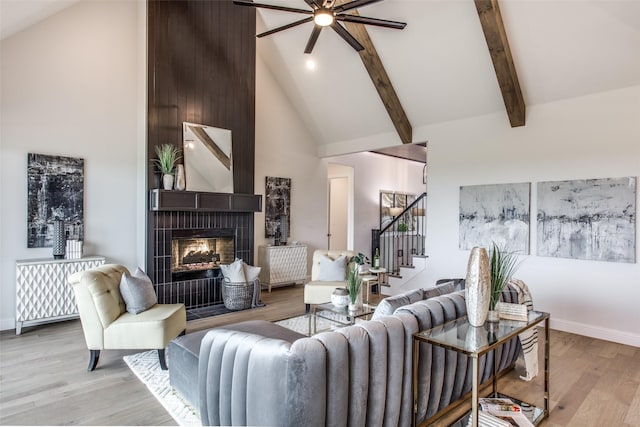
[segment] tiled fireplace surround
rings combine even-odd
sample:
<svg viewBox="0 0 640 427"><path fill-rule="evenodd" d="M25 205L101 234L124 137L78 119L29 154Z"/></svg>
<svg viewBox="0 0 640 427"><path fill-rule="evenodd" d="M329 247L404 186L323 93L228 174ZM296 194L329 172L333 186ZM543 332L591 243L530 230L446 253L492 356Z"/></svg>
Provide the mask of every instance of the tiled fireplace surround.
<svg viewBox="0 0 640 427"><path fill-rule="evenodd" d="M171 263L173 231L180 230L180 234L188 230L219 229L234 229L236 233L236 256L253 265L254 212L200 212L178 211L156 211L150 213L153 217L153 242L152 246L154 271L152 275L159 303L184 303L187 309L192 309L223 303L221 291L222 279L219 270L213 270L213 277L209 277L186 280L172 281Z"/></svg>

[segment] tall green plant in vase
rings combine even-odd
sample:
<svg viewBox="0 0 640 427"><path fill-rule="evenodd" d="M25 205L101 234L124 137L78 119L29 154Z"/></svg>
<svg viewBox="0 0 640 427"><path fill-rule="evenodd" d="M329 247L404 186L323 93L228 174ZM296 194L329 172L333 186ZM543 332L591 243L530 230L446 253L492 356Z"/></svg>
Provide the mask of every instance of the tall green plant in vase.
<svg viewBox="0 0 640 427"><path fill-rule="evenodd" d="M162 175L163 187L165 190L169 190L173 188L174 176L173 174L177 161L181 159L180 152L178 148L171 144L163 144L155 147L157 158L153 160L156 166Z"/></svg>
<svg viewBox="0 0 640 427"><path fill-rule="evenodd" d="M353 256L349 259L349 265L347 277L347 289L349 293L349 310L353 311L357 309L357 301L361 286L362 280L359 275L359 270L361 266L369 262L368 258L363 253L359 253Z"/></svg>
<svg viewBox="0 0 640 427"><path fill-rule="evenodd" d="M516 253L507 251L504 247L500 247L493 241L490 256L490 268L491 290L491 295L487 320L495 322L499 320L498 305L502 292L513 276L519 265Z"/></svg>

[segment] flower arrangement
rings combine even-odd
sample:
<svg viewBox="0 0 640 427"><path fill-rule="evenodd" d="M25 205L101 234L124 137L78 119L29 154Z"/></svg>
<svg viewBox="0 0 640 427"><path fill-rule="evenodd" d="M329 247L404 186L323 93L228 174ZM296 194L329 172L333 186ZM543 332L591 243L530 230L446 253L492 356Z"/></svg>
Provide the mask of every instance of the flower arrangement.
<svg viewBox="0 0 640 427"><path fill-rule="evenodd" d="M495 310L501 294L503 290L508 283L519 266L519 263L515 252L507 252L504 247L500 247L493 241L489 261L490 267L491 291L491 297L489 306L489 310Z"/></svg>
<svg viewBox="0 0 640 427"><path fill-rule="evenodd" d="M356 304L358 295L359 294L362 280L359 276L359 267L369 262L368 258L362 253L358 253L357 255L352 256L349 260L349 266L347 278L347 289L349 293L349 297L352 304Z"/></svg>
<svg viewBox="0 0 640 427"><path fill-rule="evenodd" d="M171 144L164 144L155 147L155 150L157 157L154 161L155 164L162 174L164 175L173 173L177 161L181 159L180 152L178 148Z"/></svg>

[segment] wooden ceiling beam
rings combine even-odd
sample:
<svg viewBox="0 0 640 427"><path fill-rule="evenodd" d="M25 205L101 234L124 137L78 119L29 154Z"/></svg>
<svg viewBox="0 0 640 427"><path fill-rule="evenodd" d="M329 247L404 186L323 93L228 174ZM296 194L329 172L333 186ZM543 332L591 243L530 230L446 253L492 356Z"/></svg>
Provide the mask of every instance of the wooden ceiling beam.
<svg viewBox="0 0 640 427"><path fill-rule="evenodd" d="M410 144L412 141L412 127L389 78L382 62L364 25L350 22L345 22L346 29L366 48L358 53L374 85L401 140L405 144ZM357 15L356 10L352 14Z"/></svg>
<svg viewBox="0 0 640 427"><path fill-rule="evenodd" d="M487 44L509 119L512 127L525 126L525 103L521 90L503 22L497 0L474 0L476 8Z"/></svg>

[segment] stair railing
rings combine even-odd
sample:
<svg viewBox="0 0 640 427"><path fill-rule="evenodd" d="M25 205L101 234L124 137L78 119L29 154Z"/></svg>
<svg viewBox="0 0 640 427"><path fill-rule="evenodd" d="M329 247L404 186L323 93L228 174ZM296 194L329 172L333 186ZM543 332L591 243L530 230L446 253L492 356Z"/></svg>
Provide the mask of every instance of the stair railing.
<svg viewBox="0 0 640 427"><path fill-rule="evenodd" d="M426 193L422 193L419 197L403 210L400 214L396 216L384 227L380 231L380 266L386 268L389 275L394 276L399 276L401 267L413 267L413 256L418 255L425 256L426 220Z"/></svg>

